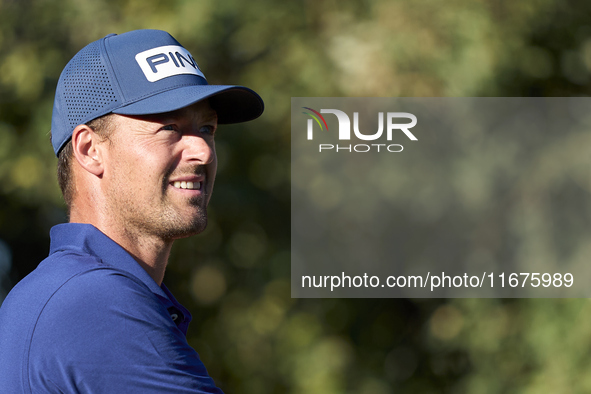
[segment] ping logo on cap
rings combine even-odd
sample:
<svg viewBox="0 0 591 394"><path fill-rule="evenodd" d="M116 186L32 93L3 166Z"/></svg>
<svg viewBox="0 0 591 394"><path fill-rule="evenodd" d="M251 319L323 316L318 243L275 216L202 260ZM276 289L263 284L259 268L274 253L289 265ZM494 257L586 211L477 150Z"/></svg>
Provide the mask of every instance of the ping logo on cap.
<svg viewBox="0 0 591 394"><path fill-rule="evenodd" d="M148 81L155 82L164 78L176 75L185 74L193 74L205 78L195 60L187 50L181 46L172 45L155 48L139 53L134 57L141 68Z"/></svg>

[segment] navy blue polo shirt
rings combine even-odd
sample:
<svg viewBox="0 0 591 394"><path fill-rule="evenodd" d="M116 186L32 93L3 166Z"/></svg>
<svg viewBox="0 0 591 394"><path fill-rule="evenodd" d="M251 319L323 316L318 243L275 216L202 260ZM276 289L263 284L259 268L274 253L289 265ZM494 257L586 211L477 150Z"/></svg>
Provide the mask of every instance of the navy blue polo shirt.
<svg viewBox="0 0 591 394"><path fill-rule="evenodd" d="M187 343L186 334L191 315L172 295L164 285L158 286L142 267L120 246L93 226L88 224L67 223L52 227L50 254L34 271L15 286L0 308L0 392L5 393L221 393L209 376L197 353Z"/></svg>

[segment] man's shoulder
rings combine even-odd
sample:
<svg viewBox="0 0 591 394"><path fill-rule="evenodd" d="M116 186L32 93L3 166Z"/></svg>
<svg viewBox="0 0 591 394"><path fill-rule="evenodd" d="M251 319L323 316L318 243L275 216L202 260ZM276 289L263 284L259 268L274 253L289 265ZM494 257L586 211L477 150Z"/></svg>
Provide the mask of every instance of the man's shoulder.
<svg viewBox="0 0 591 394"><path fill-rule="evenodd" d="M40 308L58 293L68 292L74 297L76 292L90 292L108 287L109 282L128 284L130 286L143 285L140 281L127 272L119 269L115 266L102 261L95 256L71 250L64 250L52 254L40 263L38 267L15 286L4 301L1 309L12 308L14 303L22 315L24 309Z"/></svg>
<svg viewBox="0 0 591 394"><path fill-rule="evenodd" d="M138 382L156 388L158 383L150 385L151 380L179 378L174 362L179 364L178 370L191 370L196 377L187 376L172 385L208 383L206 387L215 387L194 350L189 347L183 334L172 320L164 302L145 284L130 273L86 255L58 252L42 262L37 269L17 286L0 309L0 386L10 388L12 392L20 392L20 387L31 386L33 392L47 392L47 384L54 384L63 392L76 392L80 391L105 392L116 381L123 381L130 376L126 384L133 388ZM161 370L164 375L153 378L146 374L146 370ZM32 298L27 292L37 294Z"/></svg>
<svg viewBox="0 0 591 394"><path fill-rule="evenodd" d="M13 288L0 307L0 335L5 337L28 336L29 341L35 332L43 327L42 320L49 321L51 326L58 327L66 322L73 323L67 316L82 316L86 315L99 317L99 313L110 305L124 302L129 303L142 302L154 298L153 294L145 284L128 272L105 263L93 256L73 251L61 251L52 254L40 263L38 267Z"/></svg>
<svg viewBox="0 0 591 394"><path fill-rule="evenodd" d="M11 387L17 387L16 379L21 375L23 365L27 364L32 351L37 347L60 346L61 342L73 340L73 332L83 336L85 330L100 323L107 324L113 320L113 308L125 309L116 305L117 303L150 301L151 293L143 283L132 275L111 265L107 264L90 255L73 251L57 251L41 262L37 268L14 287L0 307L0 382ZM79 337L77 341L82 341L84 337ZM153 306L156 300L151 300Z"/></svg>
<svg viewBox="0 0 591 394"><path fill-rule="evenodd" d="M54 336L60 338L67 332L74 334L78 332L93 333L97 328L97 324L106 329L114 330L108 325L117 325L130 319L136 321L154 318L153 314L164 314L166 311L157 296L140 280L127 272L105 264L92 267L69 277L46 299L42 308L37 314L33 337L44 338L49 341ZM79 338L82 342L85 338Z"/></svg>

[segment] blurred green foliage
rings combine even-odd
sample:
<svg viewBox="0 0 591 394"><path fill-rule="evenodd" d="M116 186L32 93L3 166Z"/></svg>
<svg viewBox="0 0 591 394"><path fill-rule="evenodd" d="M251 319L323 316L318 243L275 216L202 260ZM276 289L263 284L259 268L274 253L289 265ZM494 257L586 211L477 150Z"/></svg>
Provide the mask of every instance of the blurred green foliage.
<svg viewBox="0 0 591 394"><path fill-rule="evenodd" d="M239 83L256 89L267 103L264 117L248 124L224 127L219 134L220 169L211 209L211 223L203 235L177 243L165 280L176 295L195 315L188 339L201 355L212 376L227 393L499 393L590 393L591 381L586 375L591 359L587 350L591 337L591 305L588 300L505 300L489 299L421 300L291 299L289 286L290 208L289 118L290 96L558 96L587 95L591 87L591 3L569 0L493 0L474 1L393 0L255 1L171 0L0 0L0 236L12 249L13 265L9 282L13 285L47 255L49 227L67 219L54 175L56 163L48 139L54 90L62 68L79 49L104 35L142 28L166 29L191 51L211 83ZM573 143L573 153L558 163L547 163L547 172L580 168L581 146ZM494 179L466 180L465 190L482 200ZM527 214L530 219L547 218L548 205L532 203ZM544 254L545 241L531 244L531 253ZM589 189L576 189L577 196L589 197ZM574 176L588 176L584 170Z"/></svg>

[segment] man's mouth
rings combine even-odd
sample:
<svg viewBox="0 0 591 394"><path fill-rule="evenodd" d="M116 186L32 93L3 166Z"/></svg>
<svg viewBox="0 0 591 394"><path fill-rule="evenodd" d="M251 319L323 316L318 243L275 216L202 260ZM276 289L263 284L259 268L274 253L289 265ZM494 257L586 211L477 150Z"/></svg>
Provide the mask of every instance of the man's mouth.
<svg viewBox="0 0 591 394"><path fill-rule="evenodd" d="M181 189L200 190L201 188L201 182L180 181L176 181L172 183L175 188Z"/></svg>

